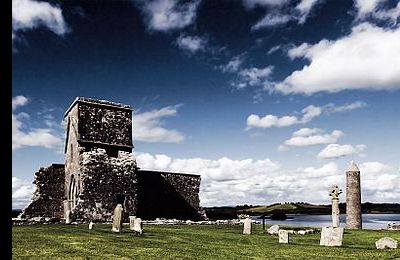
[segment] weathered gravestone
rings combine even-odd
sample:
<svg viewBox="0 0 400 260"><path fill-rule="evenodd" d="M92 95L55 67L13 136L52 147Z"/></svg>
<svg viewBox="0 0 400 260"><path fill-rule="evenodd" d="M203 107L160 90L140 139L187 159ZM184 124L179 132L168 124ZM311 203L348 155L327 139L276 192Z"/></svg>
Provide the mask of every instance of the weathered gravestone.
<svg viewBox="0 0 400 260"><path fill-rule="evenodd" d="M136 235L142 235L143 231L143 226L141 218L135 218L134 221L133 230Z"/></svg>
<svg viewBox="0 0 400 260"><path fill-rule="evenodd" d="M376 248L379 249L383 249L387 248L392 249L396 249L398 246L398 241L389 237L383 237L375 242Z"/></svg>
<svg viewBox="0 0 400 260"><path fill-rule="evenodd" d="M247 218L243 220L244 226L243 230L243 234L245 234L250 235L252 231L252 222L251 218Z"/></svg>
<svg viewBox="0 0 400 260"><path fill-rule="evenodd" d="M89 230L92 230L94 225L94 224L91 220L88 226Z"/></svg>
<svg viewBox="0 0 400 260"><path fill-rule="evenodd" d="M134 230L134 222L136 218L136 216L129 216L130 230Z"/></svg>
<svg viewBox="0 0 400 260"><path fill-rule="evenodd" d="M267 233L271 235L277 235L279 231L279 227L278 225L275 225L271 226L271 227L267 229Z"/></svg>
<svg viewBox="0 0 400 260"><path fill-rule="evenodd" d="M113 222L112 231L115 232L121 232L122 226L122 216L123 208L121 204L117 204L116 209L115 207L113 218Z"/></svg>
<svg viewBox="0 0 400 260"><path fill-rule="evenodd" d="M289 232L286 230L282 230L281 228L278 232L279 238L279 243L283 243L288 244L289 242Z"/></svg>
<svg viewBox="0 0 400 260"><path fill-rule="evenodd" d="M321 233L320 245L325 246L342 246L343 236L344 232L344 228L340 227L323 227Z"/></svg>

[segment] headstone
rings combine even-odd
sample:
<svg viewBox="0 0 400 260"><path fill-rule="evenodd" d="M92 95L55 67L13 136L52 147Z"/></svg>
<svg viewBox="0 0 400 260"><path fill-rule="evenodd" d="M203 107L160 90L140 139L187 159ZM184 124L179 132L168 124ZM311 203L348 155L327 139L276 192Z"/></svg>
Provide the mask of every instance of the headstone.
<svg viewBox="0 0 400 260"><path fill-rule="evenodd" d="M122 216L123 208L121 204L117 204L116 209L115 207L113 218L113 222L112 231L115 232L121 232L122 226Z"/></svg>
<svg viewBox="0 0 400 260"><path fill-rule="evenodd" d="M321 233L320 245L325 246L342 246L343 236L344 232L344 228L340 227L323 227Z"/></svg>
<svg viewBox="0 0 400 260"><path fill-rule="evenodd" d="M289 232L286 230L282 230L281 228L278 232L279 238L279 243L283 243L288 244L289 242Z"/></svg>
<svg viewBox="0 0 400 260"><path fill-rule="evenodd" d="M136 216L129 216L130 230L134 230L134 222L136 218Z"/></svg>
<svg viewBox="0 0 400 260"><path fill-rule="evenodd" d="M135 217L134 222L133 230L136 235L142 235L143 231L143 226L141 218L136 218Z"/></svg>
<svg viewBox="0 0 400 260"><path fill-rule="evenodd" d="M91 229L92 231L94 224L91 220L88 227L90 231Z"/></svg>
<svg viewBox="0 0 400 260"><path fill-rule="evenodd" d="M250 235L252 231L252 222L251 218L246 218L245 220L244 218L243 224L244 222L243 234Z"/></svg>
<svg viewBox="0 0 400 260"><path fill-rule="evenodd" d="M271 227L267 229L267 233L271 235L277 235L279 231L279 227L278 225L275 225L271 226Z"/></svg>
<svg viewBox="0 0 400 260"><path fill-rule="evenodd" d="M398 248L398 241L389 237L383 237L375 242L376 248L379 249L386 249L384 248L394 249Z"/></svg>

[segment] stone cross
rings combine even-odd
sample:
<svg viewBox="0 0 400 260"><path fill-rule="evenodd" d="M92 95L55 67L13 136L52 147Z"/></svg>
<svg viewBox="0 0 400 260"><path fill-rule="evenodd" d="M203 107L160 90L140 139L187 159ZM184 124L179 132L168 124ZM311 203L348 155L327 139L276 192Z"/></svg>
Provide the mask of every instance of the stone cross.
<svg viewBox="0 0 400 260"><path fill-rule="evenodd" d="M339 208L339 196L342 192L342 190L336 185L334 185L331 189L329 194L332 198L332 227L334 227L335 228L340 226L340 222L339 217L340 213Z"/></svg>
<svg viewBox="0 0 400 260"><path fill-rule="evenodd" d="M114 232L121 232L122 226L122 216L123 208L121 204L117 204L117 205L114 211L113 221L112 230Z"/></svg>
<svg viewBox="0 0 400 260"><path fill-rule="evenodd" d="M243 220L244 225L243 234L247 234L250 235L252 231L252 222L251 218L247 218Z"/></svg>

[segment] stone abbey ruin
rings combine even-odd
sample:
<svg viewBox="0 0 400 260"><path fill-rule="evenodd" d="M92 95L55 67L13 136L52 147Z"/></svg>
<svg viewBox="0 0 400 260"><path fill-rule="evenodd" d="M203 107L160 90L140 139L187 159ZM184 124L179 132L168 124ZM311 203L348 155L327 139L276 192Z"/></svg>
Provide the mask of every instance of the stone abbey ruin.
<svg viewBox="0 0 400 260"><path fill-rule="evenodd" d="M124 209L123 217L124 221L128 221L128 216L137 216L143 219L168 218L199 220L206 219L204 211L200 206L199 195L200 175L145 170L141 170L137 165L132 150L132 108L128 105L102 100L78 97L65 112L64 118L67 125L65 145L65 164L54 164L45 168L41 168L35 174L36 190L33 195L32 202L22 211L21 218L42 217L57 218L74 221L85 222L93 221L100 222L111 221L114 209L117 204L122 204Z"/></svg>

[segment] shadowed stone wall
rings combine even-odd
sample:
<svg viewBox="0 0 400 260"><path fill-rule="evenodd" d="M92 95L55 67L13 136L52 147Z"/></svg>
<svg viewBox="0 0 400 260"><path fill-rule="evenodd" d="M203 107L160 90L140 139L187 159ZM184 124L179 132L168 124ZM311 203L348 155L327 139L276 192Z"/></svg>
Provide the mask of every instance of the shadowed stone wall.
<svg viewBox="0 0 400 260"><path fill-rule="evenodd" d="M33 182L36 186L36 189L34 193L32 198L32 202L24 209L21 216L22 218L43 217L58 218L62 218L63 214L63 207L64 185L64 164L52 164L51 166L44 168L45 167L40 168L38 172L35 173L35 178Z"/></svg>
<svg viewBox="0 0 400 260"><path fill-rule="evenodd" d="M199 175L184 174L163 172L139 170L137 175L138 179L138 205L137 216L147 220L158 218L173 218L185 220L189 219L194 220L201 220L206 219L205 213L199 204L199 189L201 179Z"/></svg>

